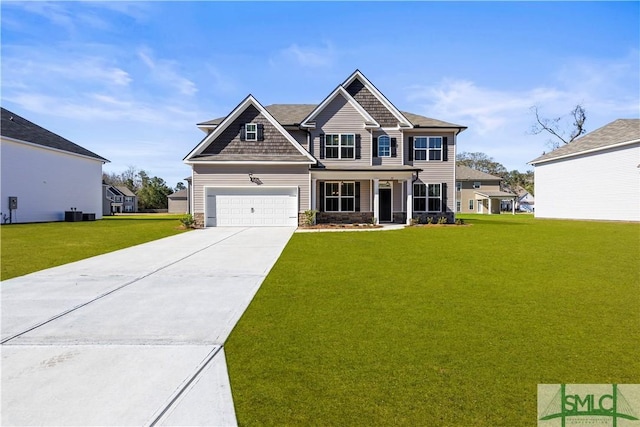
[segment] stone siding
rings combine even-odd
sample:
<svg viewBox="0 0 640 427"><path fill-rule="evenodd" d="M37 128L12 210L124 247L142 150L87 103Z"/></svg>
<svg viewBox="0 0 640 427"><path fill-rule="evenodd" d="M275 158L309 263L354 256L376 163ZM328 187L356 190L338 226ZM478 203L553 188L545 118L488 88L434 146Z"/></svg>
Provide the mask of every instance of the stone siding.
<svg viewBox="0 0 640 427"><path fill-rule="evenodd" d="M197 213L193 214L194 221L197 228L204 228L205 226L204 217L204 213Z"/></svg>
<svg viewBox="0 0 640 427"><path fill-rule="evenodd" d="M316 216L316 222L320 224L321 223L328 224L326 223L341 224L366 223L370 223L373 216L373 212L318 212Z"/></svg>

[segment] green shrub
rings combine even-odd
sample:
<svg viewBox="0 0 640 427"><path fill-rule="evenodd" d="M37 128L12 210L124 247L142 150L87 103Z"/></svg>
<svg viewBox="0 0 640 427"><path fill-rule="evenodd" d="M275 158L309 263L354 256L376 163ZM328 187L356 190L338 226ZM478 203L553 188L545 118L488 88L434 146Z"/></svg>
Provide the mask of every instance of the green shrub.
<svg viewBox="0 0 640 427"><path fill-rule="evenodd" d="M191 214L187 214L185 215L179 219L180 223L186 228L193 228L195 224L195 220Z"/></svg>
<svg viewBox="0 0 640 427"><path fill-rule="evenodd" d="M316 210L305 210L303 214L303 225L308 226L310 226L315 225L316 221L316 214L319 212Z"/></svg>

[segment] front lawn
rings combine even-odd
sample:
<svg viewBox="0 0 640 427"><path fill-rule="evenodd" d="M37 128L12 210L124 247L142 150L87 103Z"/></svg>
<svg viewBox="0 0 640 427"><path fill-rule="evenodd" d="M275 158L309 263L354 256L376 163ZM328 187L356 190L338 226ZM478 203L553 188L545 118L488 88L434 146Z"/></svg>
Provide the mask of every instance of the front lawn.
<svg viewBox="0 0 640 427"><path fill-rule="evenodd" d="M226 353L239 425L428 426L513 426L536 425L536 396L538 383L640 383L640 282L638 264L640 257L640 224L538 220L528 215L465 216L468 227L426 227L384 232L304 233L295 234L226 344Z"/></svg>
<svg viewBox="0 0 640 427"><path fill-rule="evenodd" d="M0 226L1 250L1 274L0 279L4 280L33 272L154 240L176 234L185 231L179 229L181 215L127 215L106 217L102 220L86 222L63 222L28 224L13 224Z"/></svg>

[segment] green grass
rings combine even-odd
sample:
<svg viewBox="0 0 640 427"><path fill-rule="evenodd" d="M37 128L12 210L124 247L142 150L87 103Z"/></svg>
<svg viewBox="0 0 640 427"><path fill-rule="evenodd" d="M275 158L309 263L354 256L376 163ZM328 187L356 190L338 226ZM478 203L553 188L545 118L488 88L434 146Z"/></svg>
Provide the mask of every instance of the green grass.
<svg viewBox="0 0 640 427"><path fill-rule="evenodd" d="M183 232L179 228L181 215L129 215L106 217L102 220L87 222L64 222L4 225L0 227L1 247L1 280L7 279L135 245Z"/></svg>
<svg viewBox="0 0 640 427"><path fill-rule="evenodd" d="M536 220L527 215L466 216L467 227L414 228L385 232L307 233L294 235L225 346L239 425L360 426L366 425L449 426L515 426L536 425L537 385L541 383L639 383L640 287L638 264L640 257L640 226L636 224L570 221Z"/></svg>

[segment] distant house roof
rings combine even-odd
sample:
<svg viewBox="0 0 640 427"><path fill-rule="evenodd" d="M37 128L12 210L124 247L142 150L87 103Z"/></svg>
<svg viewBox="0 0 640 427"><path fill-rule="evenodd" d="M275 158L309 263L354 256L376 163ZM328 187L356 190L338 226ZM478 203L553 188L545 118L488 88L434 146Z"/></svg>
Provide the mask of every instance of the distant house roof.
<svg viewBox="0 0 640 427"><path fill-rule="evenodd" d="M623 144L640 142L640 119L618 119L584 136L558 148L531 161L529 163L533 165L556 159L573 156L589 152L596 151Z"/></svg>
<svg viewBox="0 0 640 427"><path fill-rule="evenodd" d="M108 162L108 160L56 134L35 124L12 112L4 108L1 108L1 119L0 134L5 137L67 152L93 158L104 162Z"/></svg>
<svg viewBox="0 0 640 427"><path fill-rule="evenodd" d="M456 181L484 181L495 180L499 181L503 179L484 172L479 171L463 165L456 165Z"/></svg>
<svg viewBox="0 0 640 427"><path fill-rule="evenodd" d="M169 199L187 199L188 195L188 191L187 189L183 189L178 191L177 191L169 195L168 196Z"/></svg>
<svg viewBox="0 0 640 427"><path fill-rule="evenodd" d="M295 126L300 124L317 106L316 104L272 104L264 108L283 126ZM460 128L465 130L466 127L459 125L442 121L411 113L402 112L412 123L416 127ZM197 126L216 126L224 120L224 117L214 119L200 123Z"/></svg>
<svg viewBox="0 0 640 427"><path fill-rule="evenodd" d="M125 186L116 186L117 189L125 196L129 197L133 197L137 196L127 187Z"/></svg>

